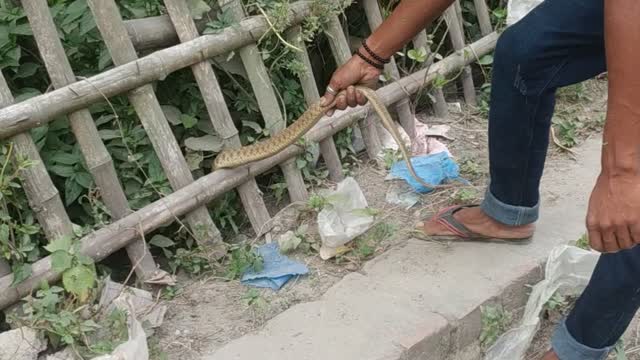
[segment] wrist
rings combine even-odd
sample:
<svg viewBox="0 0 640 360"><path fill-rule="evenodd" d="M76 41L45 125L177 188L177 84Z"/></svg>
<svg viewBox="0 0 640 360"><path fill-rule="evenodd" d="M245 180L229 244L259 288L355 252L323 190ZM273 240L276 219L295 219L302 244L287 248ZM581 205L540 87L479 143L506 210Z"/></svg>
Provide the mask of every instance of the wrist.
<svg viewBox="0 0 640 360"><path fill-rule="evenodd" d="M380 63L368 56L363 47L360 47L352 57L351 61L355 62L358 66L366 72L371 72L379 74L382 73L384 64Z"/></svg>

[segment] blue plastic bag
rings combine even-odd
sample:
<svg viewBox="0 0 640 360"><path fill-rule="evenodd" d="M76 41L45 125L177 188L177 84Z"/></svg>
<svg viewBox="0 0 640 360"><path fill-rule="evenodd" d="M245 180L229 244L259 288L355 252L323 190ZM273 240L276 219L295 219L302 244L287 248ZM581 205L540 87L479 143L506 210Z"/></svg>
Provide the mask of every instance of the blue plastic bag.
<svg viewBox="0 0 640 360"><path fill-rule="evenodd" d="M240 283L251 286L265 288L270 288L274 290L278 290L293 277L306 274L308 273L308 268L303 264L292 260L281 254L277 243L268 243L258 248L257 251L263 258L263 269L259 272L249 271L244 274Z"/></svg>
<svg viewBox="0 0 640 360"><path fill-rule="evenodd" d="M438 185L448 181L459 181L469 183L459 175L459 166L450 158L446 152L440 152L440 153L418 156L410 159L416 173L424 182L435 185ZM392 164L391 175L396 178L404 179L415 191L422 193L427 193L433 191L433 188L428 188L419 183L411 174L404 160Z"/></svg>

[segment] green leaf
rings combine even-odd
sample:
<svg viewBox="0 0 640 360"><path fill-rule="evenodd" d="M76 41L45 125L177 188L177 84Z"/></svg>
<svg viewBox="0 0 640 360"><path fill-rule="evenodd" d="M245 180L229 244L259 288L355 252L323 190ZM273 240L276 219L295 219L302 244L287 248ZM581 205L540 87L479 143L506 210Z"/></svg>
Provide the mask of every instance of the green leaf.
<svg viewBox="0 0 640 360"><path fill-rule="evenodd" d="M112 59L110 54L106 47L102 48L100 54L98 64L98 70L101 71L103 70L112 64Z"/></svg>
<svg viewBox="0 0 640 360"><path fill-rule="evenodd" d="M57 163L67 165L75 165L75 164L80 162L80 160L79 156L69 153L60 152L56 152L53 156L50 157L50 160Z"/></svg>
<svg viewBox="0 0 640 360"><path fill-rule="evenodd" d="M31 29L29 23L25 23L23 24L17 25L10 30L12 34L19 35L32 36L33 34Z"/></svg>
<svg viewBox="0 0 640 360"><path fill-rule="evenodd" d="M218 152L222 149L223 143L221 138L217 136L211 135L205 135L200 137L190 137L184 140L185 146L190 149L196 151L201 151Z"/></svg>
<svg viewBox="0 0 640 360"><path fill-rule="evenodd" d="M65 26L71 23L75 20L79 18L84 14L87 9L87 0L77 0L68 6L65 12L65 16L62 22L61 26Z"/></svg>
<svg viewBox="0 0 640 360"><path fill-rule="evenodd" d="M60 165L54 165L49 167L49 170L55 174L62 177L67 178L71 177L75 172L75 171L72 166Z"/></svg>
<svg viewBox="0 0 640 360"><path fill-rule="evenodd" d="M65 202L67 206L71 204L81 195L84 190L81 185L77 183L73 177L68 177L65 182Z"/></svg>
<svg viewBox="0 0 640 360"><path fill-rule="evenodd" d="M94 285L96 280L95 272L87 266L83 265L79 265L65 271L62 277L62 281L65 289L75 295L79 297L81 301L85 301Z"/></svg>
<svg viewBox="0 0 640 360"><path fill-rule="evenodd" d="M205 1L201 0L187 0L187 4L190 10L191 14L191 15L194 19L198 20L202 18L204 14L211 10L209 6Z"/></svg>
<svg viewBox="0 0 640 360"><path fill-rule="evenodd" d="M78 172L75 177L75 181L84 188L86 189L90 188L93 182L93 178L92 177L89 173L85 172Z"/></svg>
<svg viewBox="0 0 640 360"><path fill-rule="evenodd" d="M106 141L107 140L117 139L121 137L121 134L119 130L109 129L98 130L99 135L101 139Z"/></svg>
<svg viewBox="0 0 640 360"><path fill-rule="evenodd" d="M478 63L481 65L491 65L493 62L493 55L489 54L487 54L478 60Z"/></svg>
<svg viewBox="0 0 640 360"><path fill-rule="evenodd" d="M29 277L32 273L32 268L31 264L20 264L12 267L13 276L14 276L12 284L12 286L18 284L22 282Z"/></svg>
<svg viewBox="0 0 640 360"><path fill-rule="evenodd" d="M72 257L67 251L59 250L52 253L51 257L52 265L53 270L59 273L61 273L66 270L70 268L72 264Z"/></svg>
<svg viewBox="0 0 640 360"><path fill-rule="evenodd" d="M249 121L243 120L242 123L243 127L249 127L259 134L262 133L262 128L258 123L253 121Z"/></svg>
<svg viewBox="0 0 640 360"><path fill-rule="evenodd" d="M18 70L18 71L14 77L14 78L18 79L19 78L26 78L34 75L40 66L37 64L29 62L27 62L22 64Z"/></svg>
<svg viewBox="0 0 640 360"><path fill-rule="evenodd" d="M57 251L63 251L67 252L71 249L72 241L71 237L67 236L63 236L58 238L51 242L43 248L51 253L53 253Z"/></svg>
<svg viewBox="0 0 640 360"><path fill-rule="evenodd" d="M90 257L83 254L78 254L76 257L76 258L80 264L90 266L94 264L95 263L93 259Z"/></svg>
<svg viewBox="0 0 640 360"><path fill-rule="evenodd" d="M194 127L198 122L197 118L187 114L181 114L180 119L181 122L184 127L188 129Z"/></svg>
<svg viewBox="0 0 640 360"><path fill-rule="evenodd" d="M177 107L169 105L162 105L161 107L166 118L168 122L172 124L173 125L178 125L182 122L180 118L182 114L181 112Z"/></svg>
<svg viewBox="0 0 640 360"><path fill-rule="evenodd" d="M159 235L154 235L152 239L149 242L150 244L160 248L165 248L170 247L175 245L174 241L165 236L161 235L157 234Z"/></svg>

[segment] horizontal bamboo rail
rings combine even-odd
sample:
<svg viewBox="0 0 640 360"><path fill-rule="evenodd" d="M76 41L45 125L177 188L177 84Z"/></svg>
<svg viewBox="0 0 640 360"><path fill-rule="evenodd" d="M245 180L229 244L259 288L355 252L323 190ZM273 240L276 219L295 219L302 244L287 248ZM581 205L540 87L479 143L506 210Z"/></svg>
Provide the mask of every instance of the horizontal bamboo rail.
<svg viewBox="0 0 640 360"><path fill-rule="evenodd" d="M304 150L295 144L270 158L234 169L216 171L207 175L163 198L81 239L81 252L99 261L115 251L127 245L142 232L149 232L165 224L169 221L198 207L233 189L242 183L301 153ZM494 32L464 48L450 55L428 69L424 69L381 88L377 92L383 102L388 106L406 97L407 93L413 94L436 78L438 74L445 76L456 72L461 68L475 61L475 55L482 56L494 50L498 35ZM33 264L31 277L12 287L13 274L0 278L0 310L27 295L43 281L53 282L59 279L60 275L51 270L51 258L47 256ZM306 140L317 142L340 131L365 115L369 106L365 106L337 112L330 118L324 118L307 133Z"/></svg>
<svg viewBox="0 0 640 360"><path fill-rule="evenodd" d="M159 51L89 78L10 106L0 110L0 140L44 124L59 116L84 108L110 97L129 91L155 81L164 79L168 74L216 56L228 53L256 41L270 29L266 20L261 15L243 20L236 26L227 28L220 33L201 36L196 39ZM312 13L308 2L295 2L289 8L288 21L291 26L301 23L303 19Z"/></svg>

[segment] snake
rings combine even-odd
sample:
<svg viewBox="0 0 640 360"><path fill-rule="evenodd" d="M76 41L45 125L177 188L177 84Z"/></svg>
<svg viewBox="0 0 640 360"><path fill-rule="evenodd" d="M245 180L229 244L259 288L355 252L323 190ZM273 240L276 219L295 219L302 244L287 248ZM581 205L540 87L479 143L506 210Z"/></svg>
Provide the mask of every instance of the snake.
<svg viewBox="0 0 640 360"><path fill-rule="evenodd" d="M296 142L318 122L327 111L335 107L338 96L347 92L343 90L338 93L330 104L324 105L320 102L313 103L294 123L270 137L249 145L236 148L225 148L216 157L213 164L213 170L230 169L267 158L277 154ZM355 86L355 90L365 96L377 114L386 130L390 133L397 144L412 177L424 187L435 189L447 188L452 185L435 185L426 182L418 176L410 160L409 153L401 137L387 108L379 98L375 90L364 86Z"/></svg>

